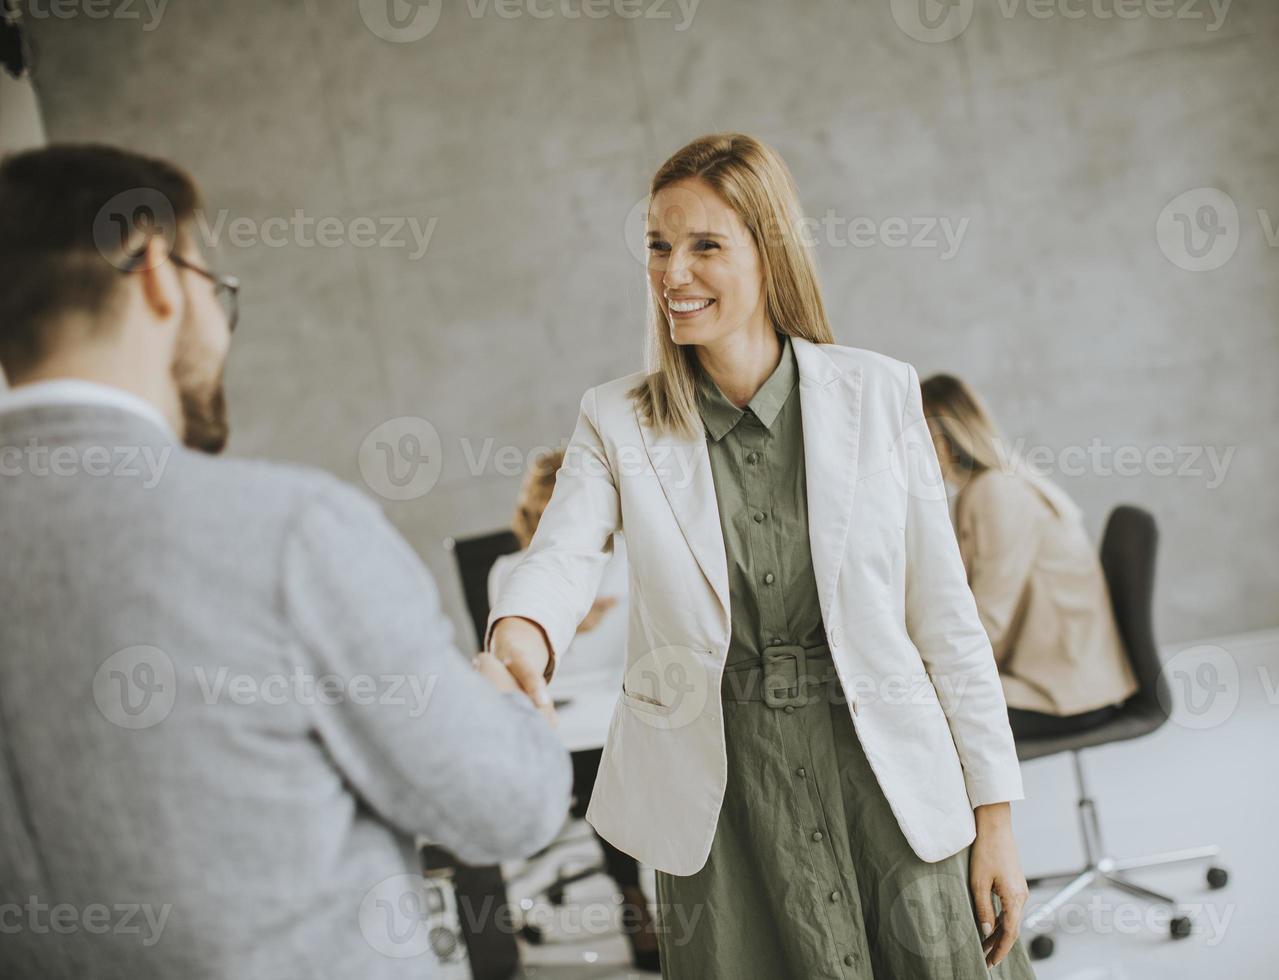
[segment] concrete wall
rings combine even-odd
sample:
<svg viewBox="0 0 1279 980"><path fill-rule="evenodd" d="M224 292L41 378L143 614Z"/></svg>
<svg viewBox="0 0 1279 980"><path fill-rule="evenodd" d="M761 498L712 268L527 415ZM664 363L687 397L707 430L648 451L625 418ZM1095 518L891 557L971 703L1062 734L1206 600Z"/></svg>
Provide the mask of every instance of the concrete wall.
<svg viewBox="0 0 1279 980"><path fill-rule="evenodd" d="M0 68L0 156L5 154L43 145L46 139L41 114L34 90L28 78L16 79ZM3 371L0 369L0 391L6 390L7 386Z"/></svg>
<svg viewBox="0 0 1279 980"><path fill-rule="evenodd" d="M1009 435L1041 448L1098 533L1108 508L1124 500L1155 511L1164 529L1157 620L1164 640L1187 639L1279 623L1274 552L1279 527L1279 13L1270 2L959 2L935 29L917 16L935 3L776 0L245 0L114 6L111 15L31 19L43 62L37 79L51 139L115 141L185 161L202 181L220 229L216 262L245 278L244 315L228 372L237 451L318 465L387 495L386 509L433 568L465 640L469 633L445 540L507 521L519 478L502 472L526 450L567 437L587 387L640 367L645 296L634 215L652 170L687 138L740 128L773 142L789 161L814 219L829 309L840 341L961 374L984 393ZM430 460L402 490L377 473L382 451L371 440ZM332 218L325 248L303 222ZM1231 456L1215 480L1205 451ZM409 230L432 231L424 255Z"/></svg>
<svg viewBox="0 0 1279 980"><path fill-rule="evenodd" d="M7 153L42 145L45 141L43 124L34 91L28 78L16 79L0 69L0 153Z"/></svg>

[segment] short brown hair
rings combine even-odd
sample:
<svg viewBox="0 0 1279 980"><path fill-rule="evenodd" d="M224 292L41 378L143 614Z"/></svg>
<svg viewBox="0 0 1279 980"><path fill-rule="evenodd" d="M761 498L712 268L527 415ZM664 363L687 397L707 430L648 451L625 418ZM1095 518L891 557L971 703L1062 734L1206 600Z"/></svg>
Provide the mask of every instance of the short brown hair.
<svg viewBox="0 0 1279 980"><path fill-rule="evenodd" d="M109 308L120 285L120 271L130 250L139 246L138 217L145 210L158 232L168 235L171 246L199 208L199 191L190 176L172 163L104 145L60 145L21 152L0 161L0 365L11 378L30 370L48 356L56 341L52 331L60 317L77 312L95 316Z"/></svg>

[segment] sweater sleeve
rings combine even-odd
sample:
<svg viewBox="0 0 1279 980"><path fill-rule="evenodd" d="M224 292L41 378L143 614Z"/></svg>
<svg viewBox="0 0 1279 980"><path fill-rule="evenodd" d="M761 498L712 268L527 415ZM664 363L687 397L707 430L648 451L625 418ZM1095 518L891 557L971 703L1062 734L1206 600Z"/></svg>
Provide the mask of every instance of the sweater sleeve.
<svg viewBox="0 0 1279 980"><path fill-rule="evenodd" d="M521 692L500 693L481 677L454 644L453 627L441 611L438 591L429 571L371 501L341 484L312 500L295 521L283 557L283 604L305 667L318 677L335 676L340 696L325 699L314 707L314 729L349 784L370 808L405 833L428 837L471 863L493 863L540 850L559 831L568 810L572 775L568 755L554 732Z"/></svg>

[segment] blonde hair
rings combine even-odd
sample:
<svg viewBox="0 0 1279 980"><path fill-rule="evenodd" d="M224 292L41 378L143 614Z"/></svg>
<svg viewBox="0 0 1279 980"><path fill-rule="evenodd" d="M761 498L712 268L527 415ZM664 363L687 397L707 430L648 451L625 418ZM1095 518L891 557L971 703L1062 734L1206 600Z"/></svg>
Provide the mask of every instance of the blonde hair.
<svg viewBox="0 0 1279 980"><path fill-rule="evenodd" d="M512 529L523 550L528 548L536 531L540 517L540 510L535 509L536 502L549 500L554 490L557 474L565 459L565 449L552 449L533 458L523 480L512 522Z"/></svg>
<svg viewBox="0 0 1279 980"><path fill-rule="evenodd" d="M1038 491L1059 516L1080 519L1081 511L1067 494L1034 468L1008 445L983 402L972 388L951 374L935 374L920 384L925 417L931 430L944 435L951 460L960 473L964 485L981 473L990 470L1021 477Z"/></svg>
<svg viewBox="0 0 1279 980"><path fill-rule="evenodd" d="M800 235L803 218L794 181L784 161L772 148L749 136L732 133L703 136L680 149L659 168L650 185L650 199L667 186L692 177L707 182L744 222L760 254L767 315L777 332L819 343L835 342L823 305L811 248ZM649 289L649 334L646 361L649 374L628 393L644 421L654 429L692 436L702 430L696 406L697 356L692 346L680 346L671 339L666 318Z"/></svg>
<svg viewBox="0 0 1279 980"><path fill-rule="evenodd" d="M953 463L960 470L974 476L988 469L1006 470L1009 462L1003 438L985 406L974 390L956 377L946 374L935 374L920 384L925 415L930 427L944 436Z"/></svg>

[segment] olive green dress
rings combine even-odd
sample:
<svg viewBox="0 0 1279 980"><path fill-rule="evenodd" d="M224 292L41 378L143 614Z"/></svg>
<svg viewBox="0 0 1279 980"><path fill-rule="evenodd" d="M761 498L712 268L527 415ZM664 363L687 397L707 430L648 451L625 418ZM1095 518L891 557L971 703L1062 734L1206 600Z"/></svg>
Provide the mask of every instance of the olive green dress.
<svg viewBox="0 0 1279 980"><path fill-rule="evenodd" d="M728 560L732 632L721 692L728 761L727 788L708 862L692 876L656 875L658 914L673 924L658 931L664 977L680 980L813 980L818 977L845 980L976 980L990 976L1018 980L1035 976L1021 940L994 971L987 969L968 887L968 847L936 863L923 862L908 845L860 747L825 641L809 545L798 370L789 338L784 337L780 363L744 410L736 408L703 373L699 393ZM812 679L803 687L796 683L800 673Z"/></svg>

